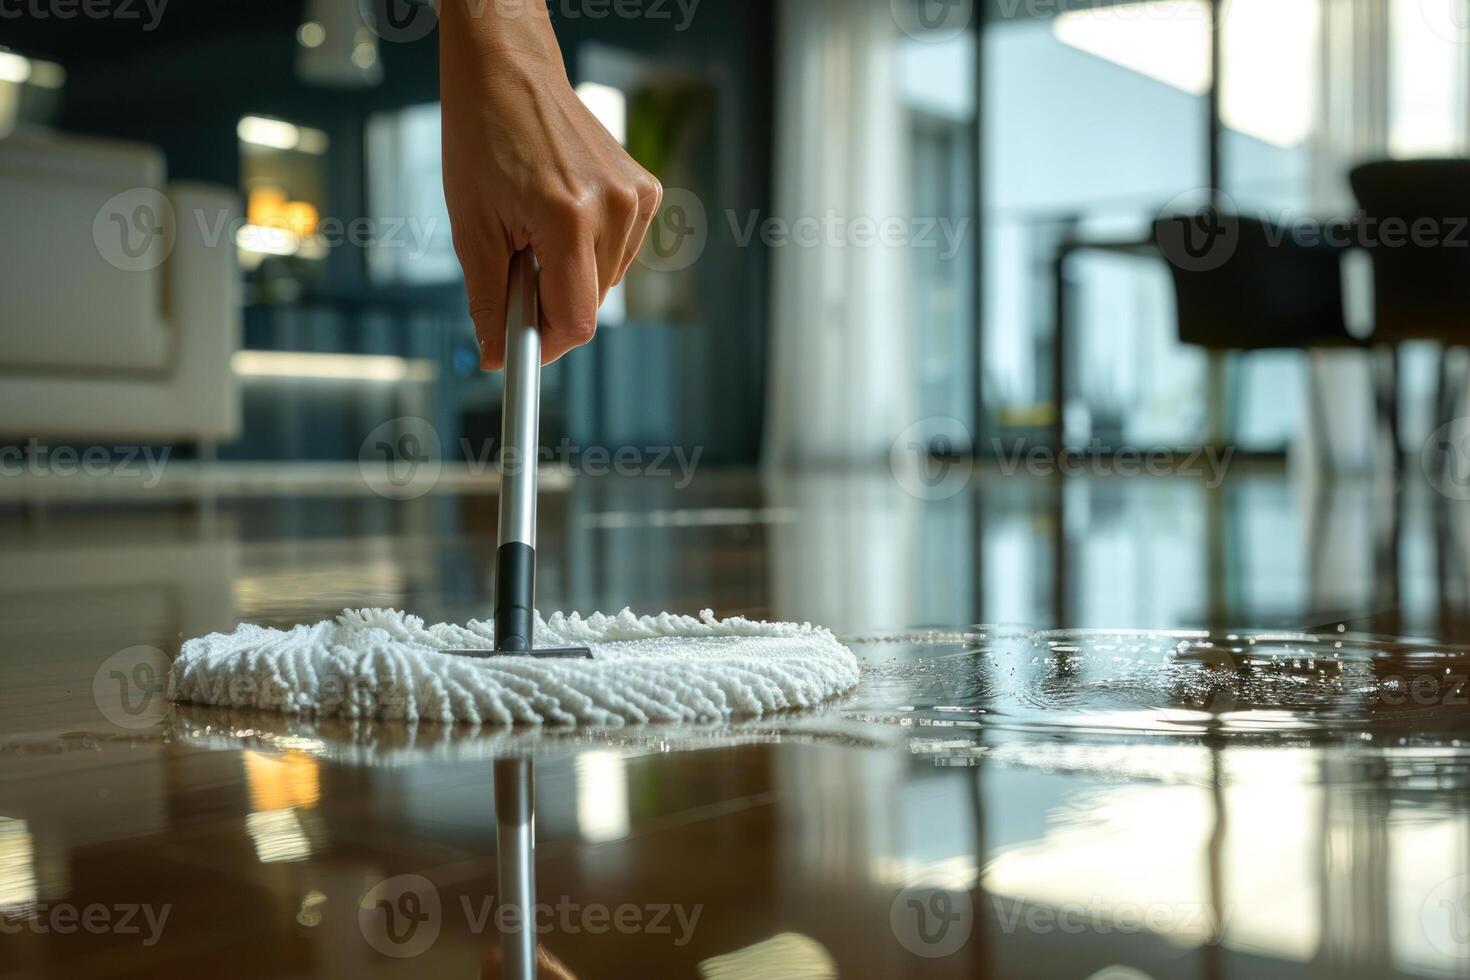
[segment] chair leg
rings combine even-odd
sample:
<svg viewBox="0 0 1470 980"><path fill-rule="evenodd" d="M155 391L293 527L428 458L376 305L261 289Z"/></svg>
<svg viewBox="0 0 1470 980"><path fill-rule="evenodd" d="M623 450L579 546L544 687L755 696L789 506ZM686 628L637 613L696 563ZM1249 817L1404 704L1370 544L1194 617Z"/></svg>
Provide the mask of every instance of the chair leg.
<svg viewBox="0 0 1470 980"><path fill-rule="evenodd" d="M1441 346L1436 368L1435 388L1433 398L1433 411L1430 423L1430 432L1435 433L1452 418L1448 406L1450 402L1449 391L1451 385L1449 360L1450 350L1447 346ZM1436 476L1442 476L1449 456L1448 452L1436 451L1434 466Z"/></svg>
<svg viewBox="0 0 1470 980"><path fill-rule="evenodd" d="M1210 350L1207 355L1206 397L1207 431L1205 443L1218 449L1226 445L1230 437L1229 429L1230 425L1229 361L1227 352L1219 350Z"/></svg>
<svg viewBox="0 0 1470 980"><path fill-rule="evenodd" d="M1310 349L1306 351L1307 384L1312 424L1315 436L1314 441L1319 468L1322 474L1332 474L1335 456L1333 450L1330 428L1330 416L1325 399L1325 393L1318 381L1317 354Z"/></svg>
<svg viewBox="0 0 1470 980"><path fill-rule="evenodd" d="M1390 445L1392 471L1396 473L1401 472L1403 463L1401 440L1398 417L1398 385L1399 363L1397 348L1393 346L1385 346L1374 349L1373 378L1376 391L1375 403L1380 426L1386 427Z"/></svg>

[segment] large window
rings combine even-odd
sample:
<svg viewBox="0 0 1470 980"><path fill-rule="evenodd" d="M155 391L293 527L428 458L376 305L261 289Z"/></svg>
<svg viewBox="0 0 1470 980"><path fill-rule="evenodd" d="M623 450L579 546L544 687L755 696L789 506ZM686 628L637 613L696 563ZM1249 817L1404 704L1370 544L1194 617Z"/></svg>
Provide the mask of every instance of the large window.
<svg viewBox="0 0 1470 980"><path fill-rule="evenodd" d="M404 233L377 242L367 250L368 273L373 281L380 284L423 285L458 281L461 272L455 256L442 182L440 105L433 102L371 117L366 130L366 168L369 210L378 221L399 227Z"/></svg>
<svg viewBox="0 0 1470 980"><path fill-rule="evenodd" d="M985 298L983 393L991 424L1003 435L1035 432L1062 410L1071 445L1191 444L1208 438L1207 355L1178 345L1171 284L1160 262L1118 253L1081 252L1069 263L1068 392L1052 392L1054 259L1061 240L1116 241L1145 238L1150 221L1178 196L1201 198L1211 179L1208 164L1211 14L1206 0L1134 0L1039 18L1019 16L990 23L985 40ZM1224 0L1220 10L1220 183L1228 205L1247 215L1286 222L1346 213L1353 207L1346 180L1349 168L1366 157L1459 155L1470 147L1470 4L1463 0L1370 0L1352 5L1325 0ZM1303 423L1306 379L1301 352L1228 355L1232 409L1223 420L1227 441L1241 449L1283 450ZM1415 377L1414 355L1405 368Z"/></svg>
<svg viewBox="0 0 1470 980"><path fill-rule="evenodd" d="M1019 18L991 23L985 39L984 179L985 241L984 401L998 436L1040 434L1056 412L1050 367L1053 355L1051 263L1062 238L1142 238L1164 202L1202 184L1205 176L1205 92L1208 86L1207 6L1201 2L1159 2L1106 7L1049 18ZM1161 264L1124 256L1084 253L1071 264L1073 390L1068 393L1067 422L1070 441L1175 443L1197 440L1202 421L1203 358L1173 342L1169 280Z"/></svg>
<svg viewBox="0 0 1470 980"><path fill-rule="evenodd" d="M912 313L915 335L914 358L917 418L973 419L975 402L974 241L975 152L973 146L975 107L975 34L966 31L946 40L907 38L898 48L898 75L910 123L912 144L910 190L917 235L926 231L933 247L910 248Z"/></svg>

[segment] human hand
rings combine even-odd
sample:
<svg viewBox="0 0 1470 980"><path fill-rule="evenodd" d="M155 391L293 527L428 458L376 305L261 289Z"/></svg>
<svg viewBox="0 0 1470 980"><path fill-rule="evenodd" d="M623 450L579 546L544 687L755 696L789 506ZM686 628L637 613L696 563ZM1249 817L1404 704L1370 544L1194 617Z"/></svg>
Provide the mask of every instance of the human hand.
<svg viewBox="0 0 1470 980"><path fill-rule="evenodd" d="M620 282L637 254L662 199L660 183L633 160L571 89L545 6L536 2L503 3L443 0L439 7L444 186L456 251L465 274L469 302L485 369L500 369L504 365L507 289L511 256L529 245L539 261L543 363L550 363L594 336L597 311L610 288Z"/></svg>

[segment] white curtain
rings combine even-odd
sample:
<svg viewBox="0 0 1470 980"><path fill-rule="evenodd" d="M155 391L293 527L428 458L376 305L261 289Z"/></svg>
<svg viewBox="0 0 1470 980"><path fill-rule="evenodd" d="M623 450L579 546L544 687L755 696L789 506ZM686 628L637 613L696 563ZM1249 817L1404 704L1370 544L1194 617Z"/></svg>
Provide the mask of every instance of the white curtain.
<svg viewBox="0 0 1470 980"><path fill-rule="evenodd" d="M1312 191L1310 203L1314 213L1323 216L1351 214L1356 206L1348 180L1349 171L1359 163L1388 155L1390 0L1320 0L1321 19L1316 127L1312 136ZM1330 465L1337 472L1368 472L1378 464L1370 355L1358 351L1314 353L1310 362L1324 410L1332 456ZM1353 261L1345 269L1349 321L1366 326L1371 319L1370 272L1365 262ZM1305 424L1299 431L1292 460L1300 465L1320 458L1317 443L1324 435Z"/></svg>
<svg viewBox="0 0 1470 980"><path fill-rule="evenodd" d="M1348 182L1348 173L1357 164L1373 159L1463 154L1470 146L1470 98L1465 89L1470 76L1470 0L1320 0L1321 35L1317 131L1313 139L1313 209L1320 215L1348 215L1357 207ZM1368 355L1339 351L1317 356L1315 367L1326 405L1335 470L1364 470L1387 461L1375 455ZM1411 447L1433 427L1430 406L1421 394L1433 387L1438 355L1433 349L1405 348L1400 382L1404 444ZM1350 255L1345 271L1349 321L1365 329L1372 327L1371 268L1365 254ZM1313 443L1321 434L1304 431L1300 444L1303 459L1316 458Z"/></svg>
<svg viewBox="0 0 1470 980"><path fill-rule="evenodd" d="M1318 126L1313 137L1313 207L1324 213L1351 211L1354 203L1347 177L1352 166L1388 153L1389 57L1389 0L1322 0L1319 66Z"/></svg>
<svg viewBox="0 0 1470 980"><path fill-rule="evenodd" d="M912 421L907 251L855 233L854 221L881 223L908 216L908 127L896 76L895 54L899 33L890 0L781 0L778 13L777 134L773 230L786 229L788 241L773 248L770 362L765 447L766 465L841 464L885 459L897 435Z"/></svg>

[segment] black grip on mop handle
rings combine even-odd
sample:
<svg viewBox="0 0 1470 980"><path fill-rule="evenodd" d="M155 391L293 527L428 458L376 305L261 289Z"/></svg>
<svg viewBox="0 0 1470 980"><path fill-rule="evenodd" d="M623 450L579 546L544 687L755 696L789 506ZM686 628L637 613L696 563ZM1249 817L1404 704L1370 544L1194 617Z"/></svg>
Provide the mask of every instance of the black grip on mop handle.
<svg viewBox="0 0 1470 980"><path fill-rule="evenodd" d="M511 541L498 547L495 595L495 647L498 652L528 652L532 651L534 618L535 549L526 543Z"/></svg>

